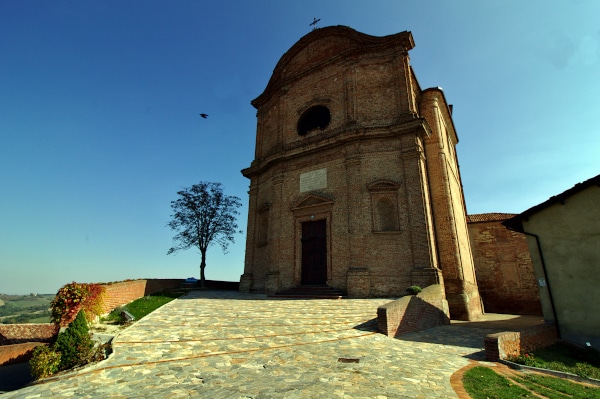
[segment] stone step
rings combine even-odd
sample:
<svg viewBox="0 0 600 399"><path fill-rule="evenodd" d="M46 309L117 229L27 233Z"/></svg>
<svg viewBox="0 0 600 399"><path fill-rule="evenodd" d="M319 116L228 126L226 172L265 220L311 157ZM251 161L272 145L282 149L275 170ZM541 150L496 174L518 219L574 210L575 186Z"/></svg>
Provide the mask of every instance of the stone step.
<svg viewBox="0 0 600 399"><path fill-rule="evenodd" d="M269 297L295 299L341 299L345 297L345 293L332 287L324 285L300 285L277 293L269 296Z"/></svg>

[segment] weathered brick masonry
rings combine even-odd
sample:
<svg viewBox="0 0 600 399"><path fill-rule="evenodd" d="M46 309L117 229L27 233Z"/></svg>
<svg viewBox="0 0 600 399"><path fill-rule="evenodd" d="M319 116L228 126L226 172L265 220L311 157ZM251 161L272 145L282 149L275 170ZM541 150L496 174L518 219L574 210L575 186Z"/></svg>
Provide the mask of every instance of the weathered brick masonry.
<svg viewBox="0 0 600 399"><path fill-rule="evenodd" d="M499 213L490 213L486 214L468 215L468 225L479 290L486 312L531 315L542 315L541 303L530 254L525 235L508 229L500 223L516 215Z"/></svg>
<svg viewBox="0 0 600 399"><path fill-rule="evenodd" d="M390 337L397 337L401 335L426 329L450 323L448 304L444 297L444 288L440 285L436 284L426 288L416 296L406 296L379 307L377 311L378 331Z"/></svg>
<svg viewBox="0 0 600 399"><path fill-rule="evenodd" d="M486 336L485 341L485 350L487 360L492 361L504 360L512 356L516 356L555 344L558 340L556 326L553 324L543 324L535 326L529 327L517 332L502 332Z"/></svg>
<svg viewBox="0 0 600 399"><path fill-rule="evenodd" d="M4 345L0 346L0 366L28 361L31 358L33 350L40 345L47 345L47 343L37 342L29 342L20 344Z"/></svg>
<svg viewBox="0 0 600 399"><path fill-rule="evenodd" d="M383 37L368 36L343 26L316 29L298 41L279 61L264 92L251 103L258 109L255 158L243 173L250 181L245 269L240 282L240 290L273 293L298 285L329 285L358 297L403 295L409 285L443 284L453 319L472 319L482 314L468 235L461 179L455 149L458 140L448 105L442 91L438 88L422 90L410 65L408 52L415 46L410 31Z"/></svg>

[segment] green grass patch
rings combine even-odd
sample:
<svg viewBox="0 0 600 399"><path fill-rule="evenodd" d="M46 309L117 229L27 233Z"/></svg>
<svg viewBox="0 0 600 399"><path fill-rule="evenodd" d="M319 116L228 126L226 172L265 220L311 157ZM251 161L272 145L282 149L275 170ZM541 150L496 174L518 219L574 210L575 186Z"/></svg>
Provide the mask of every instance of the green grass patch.
<svg viewBox="0 0 600 399"><path fill-rule="evenodd" d="M465 389L473 399L501 399L524 398L536 398L535 394L542 395L551 399L589 399L600 398L600 388L595 388L575 383L565 379L531 374L524 374L520 377L514 377L514 382L498 374L491 369L486 367L479 366L470 369L463 375L463 385ZM523 386L527 388L527 390L516 384L515 381Z"/></svg>
<svg viewBox="0 0 600 399"><path fill-rule="evenodd" d="M564 344L557 344L552 346L534 351L534 352L510 358L510 361L528 366L560 371L574 374L588 378L600 379L600 352L592 348L580 348Z"/></svg>
<svg viewBox="0 0 600 399"><path fill-rule="evenodd" d="M563 399L567 398L578 399L585 399L600 398L600 388L594 388L572 382L568 380L559 378L529 374L530 375L524 375L523 378L515 378L517 382L521 383L529 389L537 393L552 399Z"/></svg>
<svg viewBox="0 0 600 399"><path fill-rule="evenodd" d="M122 307L119 307L113 310L104 320L111 322L121 323L125 322L120 313L125 310L135 317L136 321L169 302L177 298L184 293L174 292L172 293L161 293L145 296L134 301Z"/></svg>
<svg viewBox="0 0 600 399"><path fill-rule="evenodd" d="M28 320L27 323L51 323L51 316L47 314L48 315L44 315L37 317L33 317Z"/></svg>
<svg viewBox="0 0 600 399"><path fill-rule="evenodd" d="M463 376L463 385L465 389L473 399L504 399L527 398L536 398L533 394L509 381L504 377L499 375L489 368L480 366L469 369Z"/></svg>

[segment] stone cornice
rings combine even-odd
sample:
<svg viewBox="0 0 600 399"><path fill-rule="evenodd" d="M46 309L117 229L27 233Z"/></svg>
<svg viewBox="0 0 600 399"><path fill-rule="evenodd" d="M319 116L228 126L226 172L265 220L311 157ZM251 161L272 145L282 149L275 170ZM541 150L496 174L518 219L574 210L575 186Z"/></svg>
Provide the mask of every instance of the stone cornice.
<svg viewBox="0 0 600 399"><path fill-rule="evenodd" d="M276 164L318 152L323 152L338 147L342 146L352 141L381 140L396 138L401 135L413 132L427 137L431 134L430 129L426 121L421 118L416 118L409 122L404 122L394 125L389 125L378 127L359 127L341 132L337 131L333 134L326 134L322 136L315 136L314 140L304 142L304 143L285 146L282 150L274 154L259 160L254 160L250 167L246 168L241 171L245 177L250 178L255 175L261 173Z"/></svg>

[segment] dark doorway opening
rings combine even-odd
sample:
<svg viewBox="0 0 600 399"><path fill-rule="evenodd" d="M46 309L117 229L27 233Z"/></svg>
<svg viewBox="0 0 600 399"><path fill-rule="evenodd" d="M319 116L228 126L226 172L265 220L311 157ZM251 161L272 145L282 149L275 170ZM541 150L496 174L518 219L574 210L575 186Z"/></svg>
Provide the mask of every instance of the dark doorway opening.
<svg viewBox="0 0 600 399"><path fill-rule="evenodd" d="M326 219L302 223L302 279L301 284L306 285L325 285L327 280L327 253L326 230Z"/></svg>

